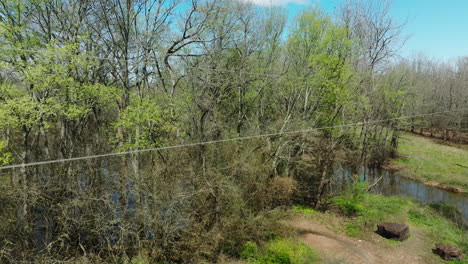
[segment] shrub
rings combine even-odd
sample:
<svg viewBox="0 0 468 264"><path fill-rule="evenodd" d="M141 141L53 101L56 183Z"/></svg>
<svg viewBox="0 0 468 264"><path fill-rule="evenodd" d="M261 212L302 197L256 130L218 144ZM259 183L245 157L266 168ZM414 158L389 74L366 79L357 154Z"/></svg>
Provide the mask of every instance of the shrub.
<svg viewBox="0 0 468 264"><path fill-rule="evenodd" d="M361 201L353 199L346 199L346 197L339 197L335 199L335 203L340 209L343 213L344 215L349 216L357 215L364 210L364 207Z"/></svg>
<svg viewBox="0 0 468 264"><path fill-rule="evenodd" d="M308 246L300 242L293 241L288 239L278 239L270 242L266 244L264 250L258 253L255 257L250 259L249 264L293 264L314 263L318 261L314 250Z"/></svg>
<svg viewBox="0 0 468 264"><path fill-rule="evenodd" d="M296 212L306 214L313 214L317 213L317 211L310 207L302 205L297 205L293 207L293 210Z"/></svg>
<svg viewBox="0 0 468 264"><path fill-rule="evenodd" d="M242 245L240 253L242 259L250 259L255 258L255 257L258 253L258 247L256 243L254 242L249 241Z"/></svg>
<svg viewBox="0 0 468 264"><path fill-rule="evenodd" d="M297 188L297 181L290 177L274 177L268 182L266 192L265 199L271 207L275 207L285 205L289 205L294 193Z"/></svg>
<svg viewBox="0 0 468 264"><path fill-rule="evenodd" d="M344 195L335 198L331 201L338 206L345 216L352 216L360 214L364 210L364 206L363 204L365 196L365 191L368 186L366 182L354 182L349 190L346 191Z"/></svg>

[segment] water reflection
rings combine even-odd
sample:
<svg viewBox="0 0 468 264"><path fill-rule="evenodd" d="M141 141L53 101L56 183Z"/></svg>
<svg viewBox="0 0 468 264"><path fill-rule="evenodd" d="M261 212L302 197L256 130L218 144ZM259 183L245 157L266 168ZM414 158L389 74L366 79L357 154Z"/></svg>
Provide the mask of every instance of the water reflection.
<svg viewBox="0 0 468 264"><path fill-rule="evenodd" d="M423 203L437 203L453 205L462 213L465 225L468 225L468 207L467 203L468 199L468 194L457 194L441 189L423 184L404 177L398 172L392 172L380 170L370 169L361 174L361 179L371 181L380 177L383 176L380 182L376 185L374 190L384 195L397 195L413 199Z"/></svg>

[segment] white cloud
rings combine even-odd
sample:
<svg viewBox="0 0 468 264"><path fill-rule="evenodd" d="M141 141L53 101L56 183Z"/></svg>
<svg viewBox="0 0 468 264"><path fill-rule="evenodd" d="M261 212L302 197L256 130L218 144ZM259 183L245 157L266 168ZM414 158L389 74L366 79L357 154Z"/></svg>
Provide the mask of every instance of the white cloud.
<svg viewBox="0 0 468 264"><path fill-rule="evenodd" d="M309 1L307 0L240 0L244 2L249 2L256 5L265 6L270 6L274 5L275 6L282 5L286 5L290 3L298 4L301 5L305 5L309 3Z"/></svg>

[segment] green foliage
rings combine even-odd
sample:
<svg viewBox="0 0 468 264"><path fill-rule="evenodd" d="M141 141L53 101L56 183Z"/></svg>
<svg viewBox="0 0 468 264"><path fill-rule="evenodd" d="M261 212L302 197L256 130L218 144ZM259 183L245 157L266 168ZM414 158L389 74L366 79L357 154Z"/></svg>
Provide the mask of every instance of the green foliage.
<svg viewBox="0 0 468 264"><path fill-rule="evenodd" d="M392 219L396 221L401 221L404 217L404 213L408 204L408 200L397 196L384 196L380 195L366 194L362 205L364 208L360 213L355 220L348 224L347 228L347 234L350 236L358 236L366 232L370 226L373 228L380 222Z"/></svg>
<svg viewBox="0 0 468 264"><path fill-rule="evenodd" d="M302 205L295 205L293 208L294 211L305 214L316 214L317 212L317 211L310 207Z"/></svg>
<svg viewBox="0 0 468 264"><path fill-rule="evenodd" d="M175 126L172 125L169 110L156 100L143 98L144 99L134 99L130 105L124 110L119 120L114 125L115 128L121 128L127 136L127 140L123 146L123 150L159 146L167 142L168 135L175 130ZM114 141L118 141L117 137Z"/></svg>
<svg viewBox="0 0 468 264"><path fill-rule="evenodd" d="M142 254L140 254L136 256L130 259L132 260L126 263L124 264L147 264L152 263L151 259ZM163 262L158 262L158 264L163 264Z"/></svg>
<svg viewBox="0 0 468 264"><path fill-rule="evenodd" d="M456 261L452 261L448 262L451 264L466 264L467 262L468 261L464 261L454 260Z"/></svg>
<svg viewBox="0 0 468 264"><path fill-rule="evenodd" d="M433 203L429 205L429 207L435 210L439 214L443 216L459 227L463 227L463 215L457 207L453 205L447 204L437 203Z"/></svg>
<svg viewBox="0 0 468 264"><path fill-rule="evenodd" d="M464 148L460 148L455 146L443 145L426 138L405 133L399 142L399 147L398 151L402 158L393 161L397 167L401 168L405 175L420 181L434 181L452 186L460 187L464 189L468 189L468 184L467 169L456 164L468 164L468 150Z"/></svg>
<svg viewBox="0 0 468 264"><path fill-rule="evenodd" d="M259 250L257 244L254 242L249 241L242 245L241 249L240 250L240 254L241 258L246 259L254 259L257 255Z"/></svg>
<svg viewBox="0 0 468 264"><path fill-rule="evenodd" d="M332 202L337 205L346 216L352 216L361 214L365 210L364 203L365 195L365 191L368 185L367 182L360 182L356 181L351 185L349 189L345 191L344 195L339 196L333 199Z"/></svg>
<svg viewBox="0 0 468 264"><path fill-rule="evenodd" d="M405 222L409 221L416 224L426 230L428 234L439 242L454 245L462 249L466 255L468 248L467 232L452 219L446 217L446 215L451 216L457 215L452 207L448 207L439 205L422 205L405 198L394 196L385 196L370 194L365 194L364 199L362 203L365 209L360 211L360 213L346 224L345 229L348 236L363 236L370 230L374 230L376 224L385 221Z"/></svg>
<svg viewBox="0 0 468 264"><path fill-rule="evenodd" d="M0 140L0 166L3 166L8 164L13 160L12 155L12 154L8 152L4 152L5 146L6 148L6 144L5 142Z"/></svg>
<svg viewBox="0 0 468 264"><path fill-rule="evenodd" d="M465 255L468 253L468 236L466 230L464 230L464 227L459 227L449 219L448 219L438 212L429 206L413 206L408 213L408 217L410 221L416 224L426 230L432 237L437 239L438 242L453 245L458 247L462 250Z"/></svg>
<svg viewBox="0 0 468 264"><path fill-rule="evenodd" d="M111 152L156 147L173 143L222 140L228 137L240 137L362 121L360 114L372 109L368 116L376 119L396 116L406 94L392 88L399 83L399 72L387 76L389 80L373 79L380 96L358 88L365 81L358 65L363 58L354 58L357 43L349 37L349 29L317 8L306 9L297 16L294 27L285 34L288 17L284 9L270 8L264 12L241 1L173 1L147 9L144 1L111 1L104 5L95 6L93 1L5 0L0 6L0 39L4 48L0 54L0 166L12 162L12 152L25 162L49 160ZM131 174L125 162L115 163L112 157L55 164L12 174L12 183L22 185L18 195L22 205L0 222L25 223L10 230L12 259L25 257L25 264L31 261L40 244L21 228L36 226L34 219L54 219L54 228L38 226L46 231L47 249L39 251L58 262L83 254L90 257L122 256L143 246L151 261L142 256L135 257L131 262L148 263L160 260L196 263L201 259L212 261L220 251L231 256L241 256L255 263L311 263L315 261L314 252L304 244L285 239L271 241L261 248L251 241L262 241L279 235L271 226L275 219L266 208L288 204L296 189L296 181L291 177L271 177L271 172L296 175L298 160L315 169L323 153L334 159L347 147L343 143L345 129L325 129L326 141L313 132L308 138L288 133L282 136L165 151L149 156L135 155ZM357 217L359 222L381 218L380 212L387 209L368 204L373 200L362 191L364 187L357 183L335 202L346 215ZM114 235L114 230L119 233L110 248L103 248L95 242ZM293 210L306 214L319 214L312 209L298 206ZM80 238L86 229L87 239L81 239L79 249L70 238ZM358 234L362 225L349 226L349 233ZM393 105L382 110L376 98ZM307 156L317 148L315 157L304 161L300 153ZM100 210L109 206L116 214ZM188 16L180 16L181 9Z"/></svg>
<svg viewBox="0 0 468 264"><path fill-rule="evenodd" d="M277 239L267 243L264 248L254 256L250 255L248 259L248 263L253 264L296 264L313 263L317 263L318 261L315 251L308 246L300 242L295 241L287 239Z"/></svg>
<svg viewBox="0 0 468 264"><path fill-rule="evenodd" d="M359 235L360 235L363 230L363 228L360 223L350 223L346 225L346 234L351 237L355 237Z"/></svg>
<svg viewBox="0 0 468 264"><path fill-rule="evenodd" d="M351 109L355 108L355 104L362 100L354 91L353 80L354 72L352 66L347 59L351 56L351 50L354 44L348 37L344 27L336 23L319 9L309 8L300 13L296 20L297 25L289 37L288 42L288 51L293 58L295 70L301 76L305 75L303 84L299 83L299 85L304 85L304 89L310 90L311 94L308 98L311 104L317 104L317 109L310 115L317 115L319 124L327 125L339 121L336 117L336 108L350 106ZM291 88L296 90L298 85L296 80ZM354 103L354 107L350 105Z"/></svg>
<svg viewBox="0 0 468 264"><path fill-rule="evenodd" d="M93 108L99 107L103 108L111 107L120 95L117 88L97 83L95 81L79 79L72 76L71 72L78 72L86 70L93 65L92 61L86 60L80 56L70 57L69 53L76 53L77 49L76 45L66 45L61 48L57 48L54 43L50 43L43 52L39 53L36 57L35 63L27 66L16 65L16 70L21 73L22 84L4 82L0 84L0 114L0 127L16 128L22 126L48 128L58 118L62 120L79 120L89 115Z"/></svg>
<svg viewBox="0 0 468 264"><path fill-rule="evenodd" d="M13 91L16 89L13 85L7 84L2 84L0 91L0 98L3 98L2 103L0 106L0 127L5 128L9 127L12 128L17 128L21 126L30 127L36 125L47 127L49 123L45 120L54 114L55 110L54 105L49 103L50 101L39 102L26 93L19 91Z"/></svg>
<svg viewBox="0 0 468 264"><path fill-rule="evenodd" d="M345 215L354 217L353 221L347 224L346 229L347 236L359 236L367 230L369 226L373 226L382 221L390 219L402 219L405 211L409 203L407 199L396 196L386 196L370 194L363 191L368 188L366 183L355 183L345 195L337 197L333 201L341 210Z"/></svg>
<svg viewBox="0 0 468 264"><path fill-rule="evenodd" d="M37 62L33 65L24 69L25 82L29 83L32 88L30 92L32 92L39 96L37 101L42 104L46 105L53 110L55 115L61 115L68 120L78 120L89 114L93 107L108 107L116 101L120 96L118 88L97 83L93 80L78 78L79 73L88 71L90 68L95 66L95 61L87 59L86 55L69 56L69 54L79 53L76 44L65 45L61 48L57 48L54 43L50 43L45 51L37 58Z"/></svg>

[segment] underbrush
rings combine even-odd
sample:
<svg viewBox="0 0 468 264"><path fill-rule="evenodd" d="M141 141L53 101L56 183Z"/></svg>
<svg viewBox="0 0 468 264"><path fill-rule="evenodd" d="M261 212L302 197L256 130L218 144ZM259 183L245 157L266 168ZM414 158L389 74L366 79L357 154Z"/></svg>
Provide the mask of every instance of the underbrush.
<svg viewBox="0 0 468 264"><path fill-rule="evenodd" d="M429 207L439 214L443 216L449 220L458 227L462 228L464 227L463 216L462 214L455 206L451 205L436 203L434 203L429 205Z"/></svg>
<svg viewBox="0 0 468 264"><path fill-rule="evenodd" d="M267 243L263 247L259 247L255 242L248 242L243 245L241 252L241 257L246 260L250 264L293 264L314 263L318 263L318 259L314 250L303 243L289 239L282 238L280 239L275 239Z"/></svg>
<svg viewBox="0 0 468 264"><path fill-rule="evenodd" d="M354 216L362 214L366 210L365 206L364 201L365 203L366 195L365 191L367 188L367 183L363 182L355 182L345 191L343 195L336 197L332 200L332 203L338 206L342 213L347 216Z"/></svg>
<svg viewBox="0 0 468 264"><path fill-rule="evenodd" d="M82 196L76 193L56 194L47 196L40 190L32 189L27 192L28 207L22 207L23 198L17 189L0 188L0 254L0 263L72 263L76 260L83 264L88 263L216 263L221 255L230 258L239 257L240 247L247 241L268 241L275 237L288 235L288 230L283 230L276 222L284 217L285 210L277 209L253 210L242 197L244 193L227 185L218 184L216 196L203 189L194 194L192 200L184 204L177 203L172 206L170 212L167 208L170 201L159 207L153 203L147 210L142 205L134 215L127 213L123 218L119 214L120 204L113 204L104 198L92 196ZM280 204L280 200L274 200L275 205ZM147 192L147 197L154 193Z"/></svg>

